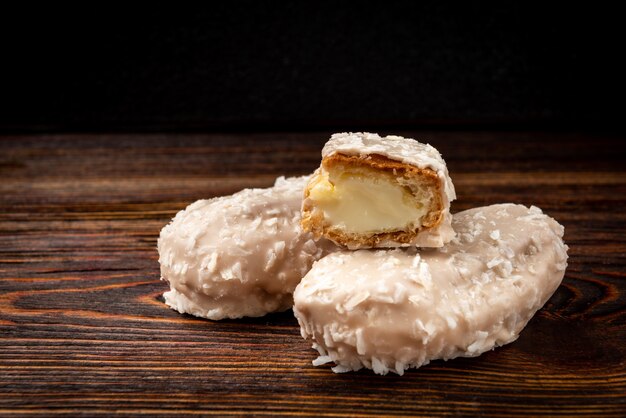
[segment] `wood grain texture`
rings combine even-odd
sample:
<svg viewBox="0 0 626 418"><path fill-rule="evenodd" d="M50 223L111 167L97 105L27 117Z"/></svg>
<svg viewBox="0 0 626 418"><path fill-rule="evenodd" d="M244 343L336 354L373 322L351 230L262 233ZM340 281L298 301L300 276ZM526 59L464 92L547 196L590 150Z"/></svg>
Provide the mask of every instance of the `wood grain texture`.
<svg viewBox="0 0 626 418"><path fill-rule="evenodd" d="M336 376L327 368L310 365L316 354L300 335L291 311L260 318L212 322L178 314L164 305L160 296L167 286L159 281L156 242L159 231L177 211L196 199L232 193L245 187L270 185L277 175L305 174L316 168L327 134L94 135L0 136L0 415L220 415L396 416L411 415L626 415L626 160L621 137L575 134L486 132L409 132L438 147L446 159L459 195L452 211L506 201L536 205L565 225L570 261L563 284L514 343L472 359L438 361L402 376L377 376L367 371Z"/></svg>

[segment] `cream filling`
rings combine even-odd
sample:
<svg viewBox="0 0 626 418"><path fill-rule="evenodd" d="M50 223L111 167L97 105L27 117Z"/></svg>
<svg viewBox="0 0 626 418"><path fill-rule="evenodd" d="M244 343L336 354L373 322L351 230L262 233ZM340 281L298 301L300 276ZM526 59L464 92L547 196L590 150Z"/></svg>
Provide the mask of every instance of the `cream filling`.
<svg viewBox="0 0 626 418"><path fill-rule="evenodd" d="M318 177L317 181L310 189L309 198L313 200L316 207L324 212L325 221L340 228L346 232L357 233L387 232L401 230L412 229L421 224L421 219L428 213L428 205L424 203L413 195L406 188L394 181L380 176L372 177L367 177L357 174L344 174L330 180L326 172Z"/></svg>

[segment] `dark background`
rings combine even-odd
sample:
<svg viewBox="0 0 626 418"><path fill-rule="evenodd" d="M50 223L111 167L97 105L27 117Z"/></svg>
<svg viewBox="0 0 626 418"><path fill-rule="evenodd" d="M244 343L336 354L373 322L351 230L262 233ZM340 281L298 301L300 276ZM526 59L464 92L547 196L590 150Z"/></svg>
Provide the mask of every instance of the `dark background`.
<svg viewBox="0 0 626 418"><path fill-rule="evenodd" d="M176 7L135 10L102 4L67 8L31 6L18 11L3 11L1 20L0 130L4 132L253 130L345 130L434 127L487 129L491 128L623 131L624 64L623 17L615 10L596 4L582 6L502 2L488 7L417 5L407 2L383 2L376 5L309 2L284 3L260 2L219 2L201 10Z"/></svg>

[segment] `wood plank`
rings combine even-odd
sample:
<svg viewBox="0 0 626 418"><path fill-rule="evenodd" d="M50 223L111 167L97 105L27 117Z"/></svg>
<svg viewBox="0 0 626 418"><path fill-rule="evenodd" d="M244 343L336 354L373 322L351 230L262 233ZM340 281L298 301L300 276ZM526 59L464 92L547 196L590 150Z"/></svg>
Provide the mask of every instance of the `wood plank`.
<svg viewBox="0 0 626 418"><path fill-rule="evenodd" d="M178 314L165 306L160 295L168 287L160 281L155 242L161 229L177 211L197 199L228 194L245 187L269 186L277 175L301 175L313 171L328 133L230 134L85 134L0 137L0 415L177 415L294 415L335 416L480 414L626 416L626 155L620 136L567 134L545 132L405 132L439 147L447 161L459 196L452 211L507 201L539 206L565 226L570 259L564 283L514 343L472 359L438 361L402 376L377 376L368 371L335 376L327 367L312 367L315 354L301 337L291 311L258 318L213 322Z"/></svg>

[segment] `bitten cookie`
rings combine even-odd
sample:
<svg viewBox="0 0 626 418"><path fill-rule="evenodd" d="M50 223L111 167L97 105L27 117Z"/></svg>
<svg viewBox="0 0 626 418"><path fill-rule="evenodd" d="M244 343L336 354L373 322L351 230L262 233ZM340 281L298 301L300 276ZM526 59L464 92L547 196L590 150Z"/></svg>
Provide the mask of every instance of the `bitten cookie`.
<svg viewBox="0 0 626 418"><path fill-rule="evenodd" d="M406 369L424 365L435 359L451 359L459 356L472 357L499 346L513 342L538 309L542 307L561 283L567 264L567 246L562 242L563 227L536 207L508 204L502 204L468 210L455 215L452 223L458 235L451 243L440 249L414 249L338 251L317 261L294 291L294 312L300 325L302 337L313 341L313 347L320 353L313 365L335 362L334 372L345 372L366 367L379 374L394 372L402 375Z"/></svg>
<svg viewBox="0 0 626 418"><path fill-rule="evenodd" d="M321 165L307 184L302 205L302 226L304 230L312 232L316 238L324 237L350 249L382 247L404 247L408 246L441 247L453 238L454 233L451 227L450 202L455 199L455 191L444 161L438 151L430 145L420 143L412 139L395 136L382 137L371 133L342 133L333 135L323 148Z"/></svg>

